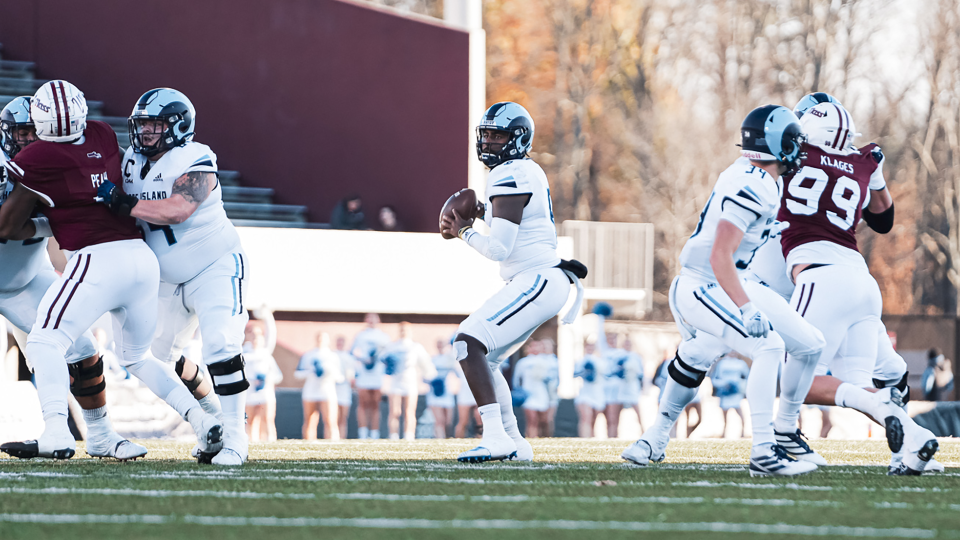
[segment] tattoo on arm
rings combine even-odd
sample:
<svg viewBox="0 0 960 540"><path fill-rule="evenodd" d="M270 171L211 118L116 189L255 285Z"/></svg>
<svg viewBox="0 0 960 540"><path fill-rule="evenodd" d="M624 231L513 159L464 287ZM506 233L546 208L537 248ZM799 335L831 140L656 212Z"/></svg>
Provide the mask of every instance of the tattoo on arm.
<svg viewBox="0 0 960 540"><path fill-rule="evenodd" d="M214 174L209 172L191 172L182 176L176 180L173 186L171 195L181 194L187 202L199 204L205 200L211 191L215 181Z"/></svg>

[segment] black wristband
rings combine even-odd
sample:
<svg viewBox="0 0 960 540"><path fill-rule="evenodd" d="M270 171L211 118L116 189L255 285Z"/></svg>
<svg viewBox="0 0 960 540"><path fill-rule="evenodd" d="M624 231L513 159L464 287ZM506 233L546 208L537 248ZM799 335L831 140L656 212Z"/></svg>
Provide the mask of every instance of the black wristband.
<svg viewBox="0 0 960 540"><path fill-rule="evenodd" d="M871 229L881 234L886 234L891 230L894 223L894 207L892 203L890 207L882 212L878 213L873 213L865 208L862 213L863 219Z"/></svg>

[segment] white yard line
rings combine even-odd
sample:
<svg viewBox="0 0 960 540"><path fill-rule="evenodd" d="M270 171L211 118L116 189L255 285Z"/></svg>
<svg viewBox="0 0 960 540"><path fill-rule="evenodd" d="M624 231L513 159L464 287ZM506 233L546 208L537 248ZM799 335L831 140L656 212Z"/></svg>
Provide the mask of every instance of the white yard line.
<svg viewBox="0 0 960 540"><path fill-rule="evenodd" d="M0 494L13 494L68 495L85 494L115 496L130 496L154 498L187 497L245 499L315 499L317 495L310 493L268 493L224 491L177 491L155 490L116 489L60 488L56 487L30 489L26 488L0 488Z"/></svg>
<svg viewBox="0 0 960 540"><path fill-rule="evenodd" d="M327 518L305 517L288 518L262 517L197 516L187 515L180 518L171 516L149 515L46 514L0 514L0 522L58 524L96 523L101 524L129 524L134 523L155 524L184 523L213 526L319 528L419 529L544 530L611 530L653 532L706 532L747 533L773 535L873 537L922 538L934 538L938 533L936 529L851 527L826 525L820 526L715 522L682 523L623 521L525 520L451 520L364 518Z"/></svg>
<svg viewBox="0 0 960 540"><path fill-rule="evenodd" d="M770 506L798 506L837 507L841 506L841 502L780 499L750 499L687 497L560 497L517 495L494 496L490 495L475 496L459 495L413 495L370 493L339 493L320 496L344 500L373 500L386 501L451 502L460 501L505 503L528 502L553 502L587 504L607 504L614 503L637 504L701 504L706 502L721 505Z"/></svg>

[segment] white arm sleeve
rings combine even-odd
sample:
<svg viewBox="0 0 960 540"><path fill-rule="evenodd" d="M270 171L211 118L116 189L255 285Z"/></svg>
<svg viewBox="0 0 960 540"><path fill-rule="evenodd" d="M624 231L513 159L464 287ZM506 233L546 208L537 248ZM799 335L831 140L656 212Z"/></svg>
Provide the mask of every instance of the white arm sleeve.
<svg viewBox="0 0 960 540"><path fill-rule="evenodd" d="M491 232L489 236L480 234L472 228L466 229L462 236L463 240L482 255L496 262L505 260L513 250L519 229L519 225L502 218L494 217L490 227Z"/></svg>

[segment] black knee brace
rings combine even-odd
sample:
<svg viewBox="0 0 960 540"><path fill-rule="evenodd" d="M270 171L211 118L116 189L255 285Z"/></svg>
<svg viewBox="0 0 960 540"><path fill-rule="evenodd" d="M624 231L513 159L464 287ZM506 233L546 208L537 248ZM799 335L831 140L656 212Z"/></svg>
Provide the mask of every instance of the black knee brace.
<svg viewBox="0 0 960 540"><path fill-rule="evenodd" d="M906 371L902 378L899 381L895 380L886 381L874 378L873 380L874 387L879 388L883 388L892 386L897 388L900 392L902 396L902 401L905 405L910 399L910 388L908 385L908 381L909 371Z"/></svg>
<svg viewBox="0 0 960 540"><path fill-rule="evenodd" d="M191 380L183 379L183 372L186 359L182 355L175 365L175 369L176 373L186 387L192 392L196 391L196 390L204 380L204 374L198 365L196 376Z"/></svg>
<svg viewBox="0 0 960 540"><path fill-rule="evenodd" d="M250 384L246 379L245 374L243 369L245 364L242 355L239 354L229 360L208 364L207 368L210 374L213 378L213 386L216 394L226 396L238 394L249 388ZM217 378L234 373L240 373L242 379L235 382L219 384Z"/></svg>
<svg viewBox="0 0 960 540"><path fill-rule="evenodd" d="M105 390L105 381L103 380L99 383L91 386L83 387L82 383L102 376L103 372L103 364L102 359L98 358L97 362L91 366L85 367L79 362L68 364L68 371L73 380L70 386L71 393L77 397L85 397L95 395Z"/></svg>
<svg viewBox="0 0 960 540"><path fill-rule="evenodd" d="M688 365L680 359L678 352L676 357L668 366L668 374L679 384L688 388L698 388L704 379L706 374L705 371L698 370Z"/></svg>

